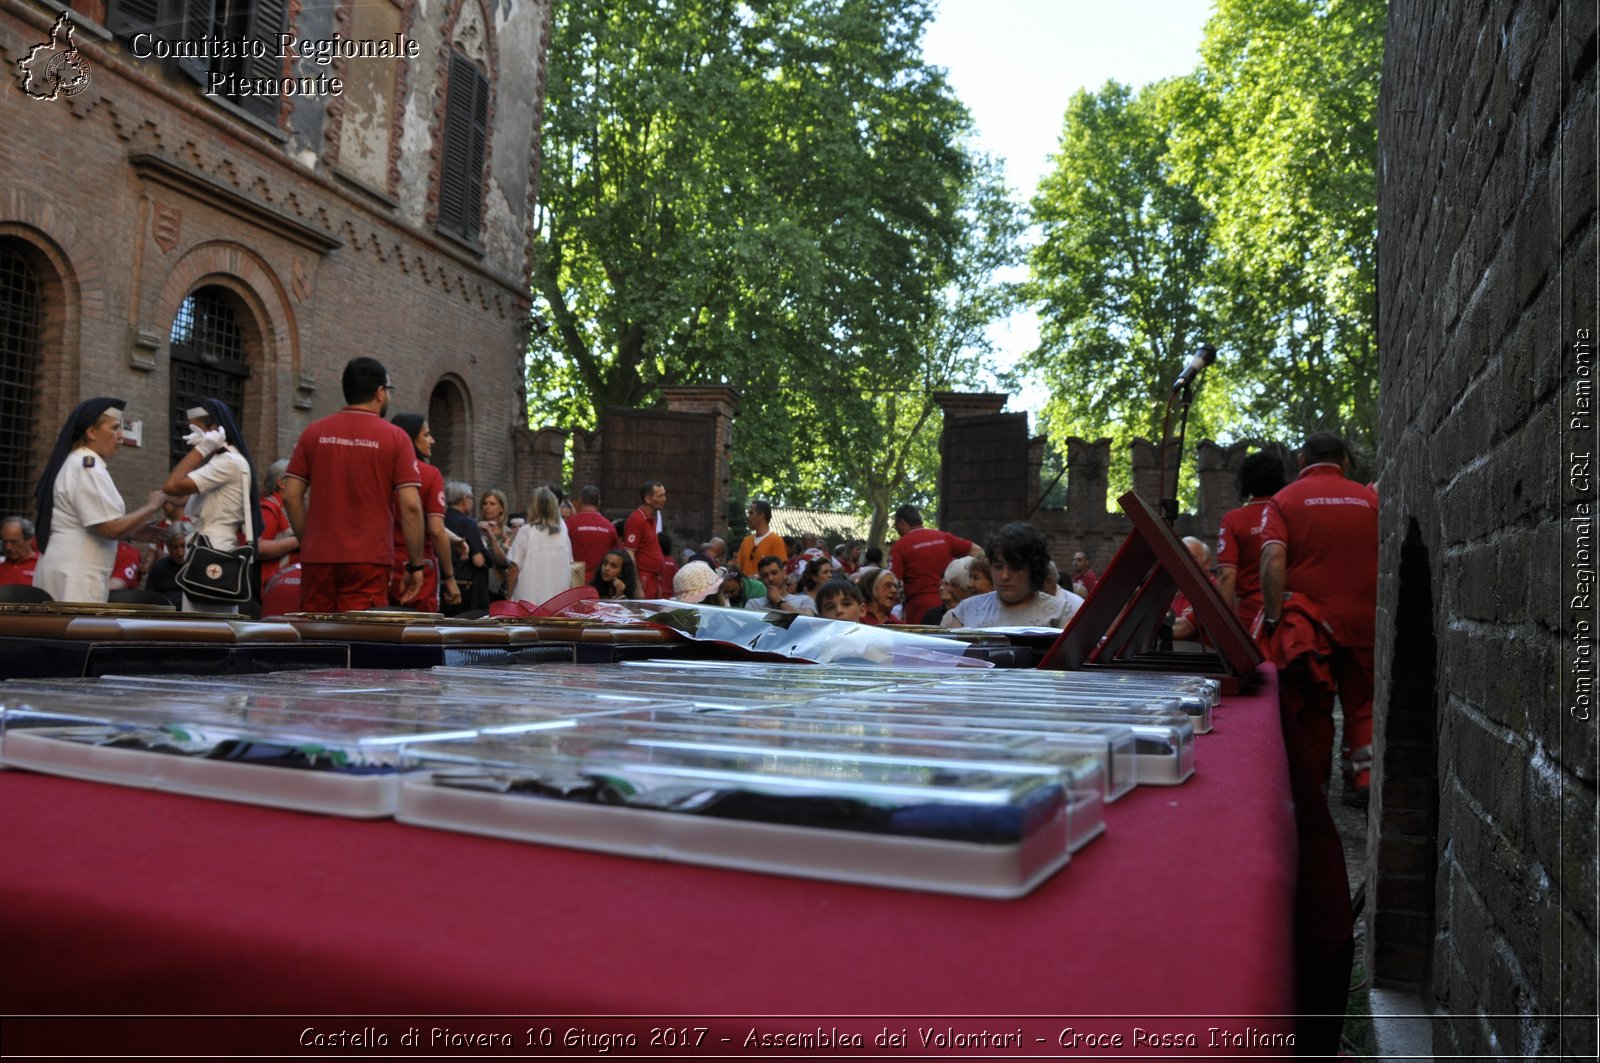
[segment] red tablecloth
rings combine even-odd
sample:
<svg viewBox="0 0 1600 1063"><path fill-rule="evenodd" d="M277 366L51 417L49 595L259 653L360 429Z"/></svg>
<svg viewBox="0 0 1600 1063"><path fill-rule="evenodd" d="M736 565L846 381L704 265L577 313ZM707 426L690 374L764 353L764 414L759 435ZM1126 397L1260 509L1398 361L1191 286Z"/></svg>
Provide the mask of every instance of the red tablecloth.
<svg viewBox="0 0 1600 1063"><path fill-rule="evenodd" d="M1197 739L1197 775L1181 787L1143 787L1107 808L1108 831L1032 894L1015 901L980 900L670 864L372 822L294 813L7 771L0 772L0 1008L9 1013L549 1014L934 1015L1283 1015L1294 1009L1291 940L1296 841L1271 671L1253 692L1228 698L1216 713L1215 732Z"/></svg>

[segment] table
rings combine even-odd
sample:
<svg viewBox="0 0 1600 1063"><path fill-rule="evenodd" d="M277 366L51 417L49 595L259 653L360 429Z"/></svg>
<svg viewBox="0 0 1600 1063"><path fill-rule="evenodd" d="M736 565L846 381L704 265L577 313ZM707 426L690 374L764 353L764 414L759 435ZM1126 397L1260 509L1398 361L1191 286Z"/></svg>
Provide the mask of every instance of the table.
<svg viewBox="0 0 1600 1063"><path fill-rule="evenodd" d="M408 827L296 813L1 770L0 995L9 1014L233 1014L1094 1015L1286 1015L1293 1010L1292 919L1297 845L1271 668L1253 690L1223 700L1212 733L1197 738L1197 775L1181 787L1143 787L1107 808L1108 831L1032 894L1016 901L981 900L672 864Z"/></svg>

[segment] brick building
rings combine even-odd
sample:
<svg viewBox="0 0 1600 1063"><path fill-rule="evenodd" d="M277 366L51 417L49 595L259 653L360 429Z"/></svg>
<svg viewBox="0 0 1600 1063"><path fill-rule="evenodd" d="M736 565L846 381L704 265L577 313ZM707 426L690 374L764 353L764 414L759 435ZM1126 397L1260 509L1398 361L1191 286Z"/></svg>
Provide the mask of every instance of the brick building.
<svg viewBox="0 0 1600 1063"><path fill-rule="evenodd" d="M1391 4L1380 108L1379 216L1381 403L1379 490L1382 499L1374 788L1369 833L1367 970L1375 985L1413 992L1432 1015L1438 1055L1595 1058L1597 903L1594 659L1593 538L1595 421L1591 410L1596 321L1596 12L1593 4L1488 0L1408 1Z"/></svg>
<svg viewBox="0 0 1600 1063"><path fill-rule="evenodd" d="M398 387L392 409L426 412L438 441L434 459L448 477L525 492L526 417L521 370L529 312L530 239L537 182L548 0L373 0L252 0L236 5L186 4L171 0L0 0L0 52L7 64L0 114L9 147L0 157L0 512L29 512L36 473L65 414L81 397L122 395L143 433L111 466L125 497L136 498L158 484L176 457L176 414L193 394L212 394L238 406L251 449L262 464L288 453L305 424L342 406L339 373L347 358L366 353L386 362Z"/></svg>

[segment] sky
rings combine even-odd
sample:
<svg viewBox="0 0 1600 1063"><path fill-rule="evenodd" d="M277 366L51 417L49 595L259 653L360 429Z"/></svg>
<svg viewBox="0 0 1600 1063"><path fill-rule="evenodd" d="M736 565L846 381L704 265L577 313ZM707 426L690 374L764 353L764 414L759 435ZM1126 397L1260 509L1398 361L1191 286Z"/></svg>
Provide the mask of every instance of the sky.
<svg viewBox="0 0 1600 1063"><path fill-rule="evenodd" d="M1058 141L1067 100L1080 88L1098 88L1111 78L1136 87L1165 77L1191 72L1196 66L1203 27L1213 8L1212 0L938 0L938 11L923 40L927 62L946 68L952 86L974 116L980 149L1004 158L1009 182L1024 203L1048 168ZM1039 341L1037 319L1029 312L991 329L1001 367L1007 367ZM1008 408L1037 411L1046 396L1036 385L1015 397Z"/></svg>

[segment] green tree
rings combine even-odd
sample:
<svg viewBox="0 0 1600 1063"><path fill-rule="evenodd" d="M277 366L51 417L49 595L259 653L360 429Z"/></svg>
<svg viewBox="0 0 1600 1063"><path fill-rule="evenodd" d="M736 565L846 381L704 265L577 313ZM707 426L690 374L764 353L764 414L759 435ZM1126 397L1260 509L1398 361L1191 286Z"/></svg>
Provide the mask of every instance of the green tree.
<svg viewBox="0 0 1600 1063"><path fill-rule="evenodd" d="M1080 91L1069 101L1054 169L1042 181L1032 203L1041 238L1030 254L1030 294L1040 306L1041 341L1024 366L1042 375L1052 394L1042 414L1047 431L1059 448L1067 436L1112 436L1114 452L1123 455L1136 435L1159 441L1169 388L1191 352L1203 342L1214 341L1214 323L1205 309L1203 280L1210 253L1210 218L1192 192L1174 180L1169 147L1185 85L1181 80L1154 84L1137 91L1112 81L1096 92ZM1229 409L1229 396L1210 373L1205 386L1198 389L1189 424L1190 439L1217 432ZM1128 473L1119 466L1117 479L1125 483Z"/></svg>
<svg viewBox="0 0 1600 1063"><path fill-rule="evenodd" d="M1293 440L1317 429L1338 430L1365 444L1375 439L1377 361L1375 288L1377 100L1386 13L1384 0L1219 0L1202 42L1202 62L1184 102L1182 125L1173 139L1174 172L1214 216L1213 236L1217 251L1208 274L1211 305L1240 376L1255 382L1245 408L1247 424L1260 434Z"/></svg>
<svg viewBox="0 0 1600 1063"><path fill-rule="evenodd" d="M532 415L578 425L596 425L608 406L643 405L661 383L731 383L746 395L735 429L735 483L793 503L836 505L873 501L927 478L927 431L936 424L926 392L971 376L973 348L950 351L974 318L1003 305L1004 291L973 272L1015 246L1015 212L989 168L963 147L971 122L939 72L922 62L919 41L930 10L926 0L579 0L557 6L551 41L541 199L534 252L536 312L548 325L531 340L529 379Z"/></svg>

